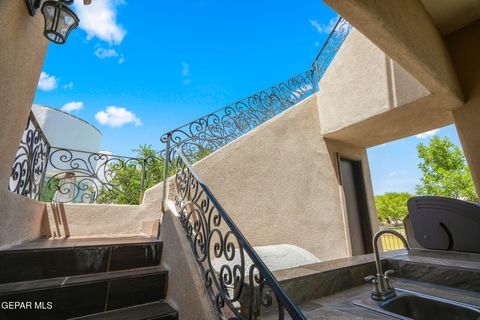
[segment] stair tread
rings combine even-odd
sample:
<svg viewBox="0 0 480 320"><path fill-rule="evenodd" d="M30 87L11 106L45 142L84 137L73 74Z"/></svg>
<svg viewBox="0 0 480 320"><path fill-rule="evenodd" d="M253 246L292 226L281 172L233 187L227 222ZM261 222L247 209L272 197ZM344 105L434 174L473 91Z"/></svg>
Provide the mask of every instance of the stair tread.
<svg viewBox="0 0 480 320"><path fill-rule="evenodd" d="M139 320L158 319L163 316L166 319L177 319L178 314L176 310L171 307L167 302L162 302L158 302L148 303L120 309L78 317L72 319L85 320L93 320L97 319L110 320Z"/></svg>
<svg viewBox="0 0 480 320"><path fill-rule="evenodd" d="M123 278L129 278L168 272L163 266L155 266L153 267L147 267L123 270L96 273L54 278L17 282L0 284L0 295L6 294L19 293L29 291L45 289L66 286L78 285L84 283L88 283Z"/></svg>
<svg viewBox="0 0 480 320"><path fill-rule="evenodd" d="M118 237L107 237L77 238L55 239L48 239L44 238L31 241L20 244L4 250L2 252L32 250L44 250L60 248L85 247L95 246L93 247L106 246L113 246L137 244L152 244L162 242L158 239L139 235L140 236Z"/></svg>

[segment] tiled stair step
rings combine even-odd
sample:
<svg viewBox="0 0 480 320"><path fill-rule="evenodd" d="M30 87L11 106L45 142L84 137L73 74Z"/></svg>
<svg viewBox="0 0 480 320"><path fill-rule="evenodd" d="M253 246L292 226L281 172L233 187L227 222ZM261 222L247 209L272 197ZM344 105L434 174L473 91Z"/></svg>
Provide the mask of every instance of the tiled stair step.
<svg viewBox="0 0 480 320"><path fill-rule="evenodd" d="M176 310L171 307L168 303L164 302L156 302L130 307L105 312L93 314L73 319L77 320L178 320L178 314Z"/></svg>
<svg viewBox="0 0 480 320"><path fill-rule="evenodd" d="M68 277L56 278L4 284L0 285L0 303L12 301L24 302L27 309L7 310L0 308L0 319L39 319L64 319L81 316L158 301L165 298L167 290L168 272L161 266L152 267ZM35 303L43 303L47 309L49 301L52 305L51 309L43 310L36 308ZM28 301L33 305L28 309Z"/></svg>
<svg viewBox="0 0 480 320"><path fill-rule="evenodd" d="M146 237L129 237L127 238L99 238L52 240L44 239L34 241L13 247L7 250L0 251L0 284L14 282L87 274L130 269L143 267L156 266L160 264L162 248L162 241Z"/></svg>

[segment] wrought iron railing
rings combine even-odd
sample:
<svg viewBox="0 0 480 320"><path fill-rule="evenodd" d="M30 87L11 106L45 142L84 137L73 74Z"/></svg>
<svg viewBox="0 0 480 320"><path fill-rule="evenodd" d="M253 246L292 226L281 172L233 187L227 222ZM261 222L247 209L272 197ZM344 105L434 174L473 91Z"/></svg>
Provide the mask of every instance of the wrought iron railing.
<svg viewBox="0 0 480 320"><path fill-rule="evenodd" d="M167 133L161 137L161 141L168 144L170 142L180 145L184 153L189 156L206 150L212 152L220 148L306 98L310 96L314 93L314 83L313 70L308 70L265 90L256 93L248 97L186 124Z"/></svg>
<svg viewBox="0 0 480 320"><path fill-rule="evenodd" d="M42 190L43 180L46 170L50 149L50 145L35 118L32 112L30 112L27 122L12 168L12 172L10 177L8 189L12 192L34 199L38 200Z"/></svg>
<svg viewBox="0 0 480 320"><path fill-rule="evenodd" d="M179 148L175 148L170 159L176 172L175 181L175 205L196 261L201 271L205 287L219 319L254 319L266 309L271 316L274 307L279 319L284 319L287 312L294 320L306 318L295 303L294 304L265 264L227 213L203 181L194 171L187 158Z"/></svg>
<svg viewBox="0 0 480 320"><path fill-rule="evenodd" d="M42 195L42 200L63 203L69 202L84 203L109 203L138 204L144 189L144 183L148 159L120 156L104 153L99 153L52 147L49 157L44 189Z"/></svg>
<svg viewBox="0 0 480 320"><path fill-rule="evenodd" d="M351 29L351 25L347 21L341 17L339 17L332 30L326 40L324 44L315 58L312 66L315 71L315 75L316 89L319 90L319 85L320 81L328 68L330 64L333 60L341 46L348 35Z"/></svg>

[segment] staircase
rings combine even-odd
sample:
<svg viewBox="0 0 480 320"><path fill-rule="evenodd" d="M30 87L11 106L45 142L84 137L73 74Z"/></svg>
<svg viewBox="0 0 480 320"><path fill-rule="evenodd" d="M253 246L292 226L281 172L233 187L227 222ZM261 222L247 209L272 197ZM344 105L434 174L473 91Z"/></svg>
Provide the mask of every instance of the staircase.
<svg viewBox="0 0 480 320"><path fill-rule="evenodd" d="M178 319L178 313L165 301L168 287L168 272L160 265L163 243L159 240L141 236L121 238L92 238L57 240L40 239L0 251L0 319L95 319L126 319L131 320L150 319L173 320Z"/></svg>

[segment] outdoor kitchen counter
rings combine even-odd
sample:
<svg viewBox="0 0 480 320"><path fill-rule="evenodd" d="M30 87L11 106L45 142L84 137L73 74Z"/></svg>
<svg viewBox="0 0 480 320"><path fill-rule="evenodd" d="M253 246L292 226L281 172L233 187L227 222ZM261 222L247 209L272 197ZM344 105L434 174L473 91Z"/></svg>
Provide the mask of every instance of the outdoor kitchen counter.
<svg viewBox="0 0 480 320"><path fill-rule="evenodd" d="M373 254L365 255L327 261L274 272L275 275L290 296L304 311L309 319L385 319L387 316L352 304L352 301L369 295L373 286L364 282L363 278L376 273ZM395 287L406 289L475 305L480 305L480 254L475 254L412 249L409 253L405 250L391 251L382 254L382 263L384 270L392 269L396 272L393 277Z"/></svg>
<svg viewBox="0 0 480 320"><path fill-rule="evenodd" d="M360 306L355 305L351 302L369 296L373 286L369 284L365 284L332 295L310 301L305 303L300 306L308 319L388 319L392 317L372 311ZM423 282L401 279L397 279L394 282L395 287L409 290L429 295L469 304L480 306L480 293L471 291L451 288L437 285L433 285Z"/></svg>

